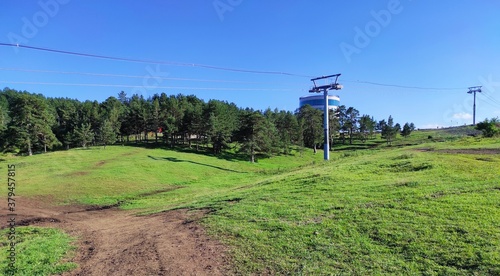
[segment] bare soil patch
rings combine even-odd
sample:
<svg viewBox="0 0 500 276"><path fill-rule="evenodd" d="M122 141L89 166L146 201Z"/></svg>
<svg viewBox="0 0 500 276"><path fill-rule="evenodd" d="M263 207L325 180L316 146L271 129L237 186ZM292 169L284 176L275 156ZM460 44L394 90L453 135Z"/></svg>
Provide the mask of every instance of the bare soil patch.
<svg viewBox="0 0 500 276"><path fill-rule="evenodd" d="M500 149L490 149L486 148L470 149L442 149L436 150L429 148L423 148L421 149L416 149L417 151L426 152L430 151L442 153L457 154L500 154Z"/></svg>
<svg viewBox="0 0 500 276"><path fill-rule="evenodd" d="M182 188L182 186L173 186L169 187L161 189L148 192L140 194L139 197L151 196L163 193L172 191L178 189Z"/></svg>
<svg viewBox="0 0 500 276"><path fill-rule="evenodd" d="M89 174L91 172L85 171L78 171L68 174L69 177L84 176Z"/></svg>
<svg viewBox="0 0 500 276"><path fill-rule="evenodd" d="M500 149L444 149L442 150L438 150L438 152L448 153L455 154L500 154Z"/></svg>
<svg viewBox="0 0 500 276"><path fill-rule="evenodd" d="M96 167L100 167L106 164L108 162L104 161L100 161L95 164Z"/></svg>
<svg viewBox="0 0 500 276"><path fill-rule="evenodd" d="M90 208L76 205L66 206L53 206L42 198L32 199L17 197L17 221L24 225L33 225L58 228L62 229L71 235L78 238L78 252L72 261L79 263L79 268L63 275L217 275L230 274L226 248L216 241L207 236L204 230L197 221L206 214L201 211L176 210L147 216L138 216L131 212L120 210L114 207L104 208ZM1 214L2 228L6 227L6 214Z"/></svg>

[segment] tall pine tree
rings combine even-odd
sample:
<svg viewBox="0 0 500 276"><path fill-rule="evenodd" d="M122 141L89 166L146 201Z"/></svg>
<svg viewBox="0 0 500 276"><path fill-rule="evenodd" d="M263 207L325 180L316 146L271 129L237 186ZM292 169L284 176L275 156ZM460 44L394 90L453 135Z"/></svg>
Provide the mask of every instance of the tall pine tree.
<svg viewBox="0 0 500 276"><path fill-rule="evenodd" d="M54 116L49 109L45 98L40 95L34 95L23 93L15 96L12 100L10 107L10 115L11 120L7 127L8 146L12 148L18 148L23 153L27 153L30 157L33 153L33 150L42 149L46 152L47 148L51 148L60 144L52 130L54 123Z"/></svg>
<svg viewBox="0 0 500 276"><path fill-rule="evenodd" d="M303 127L303 141L306 147L312 147L315 154L317 150L317 145L321 142L323 138L322 133L323 133L322 120L322 112L314 108L309 105L305 105L300 108L298 115L298 119L300 120Z"/></svg>

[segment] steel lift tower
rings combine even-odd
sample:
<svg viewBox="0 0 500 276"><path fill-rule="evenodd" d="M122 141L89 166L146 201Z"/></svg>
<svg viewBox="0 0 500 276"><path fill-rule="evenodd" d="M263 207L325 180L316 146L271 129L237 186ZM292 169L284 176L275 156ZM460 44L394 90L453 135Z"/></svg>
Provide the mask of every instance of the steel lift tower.
<svg viewBox="0 0 500 276"><path fill-rule="evenodd" d="M341 74L336 74L334 75L324 76L316 78L311 79L314 85L315 86L308 91L311 93L319 93L324 92L324 160L329 160L329 117L328 90L339 90L344 87L338 83L338 79ZM319 86L317 86L316 81L324 79L328 79L329 78L335 79L330 84Z"/></svg>
<svg viewBox="0 0 500 276"><path fill-rule="evenodd" d="M476 111L476 92L482 93L481 87L482 89L482 86L474 86L476 87L471 87L467 88L470 90L466 93L472 94L473 92L474 96L473 111L473 125L475 125Z"/></svg>

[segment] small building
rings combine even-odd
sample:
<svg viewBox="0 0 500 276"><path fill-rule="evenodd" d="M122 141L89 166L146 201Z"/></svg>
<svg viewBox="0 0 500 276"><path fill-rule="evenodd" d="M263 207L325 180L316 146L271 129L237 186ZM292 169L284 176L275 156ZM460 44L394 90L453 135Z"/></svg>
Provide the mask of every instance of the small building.
<svg viewBox="0 0 500 276"><path fill-rule="evenodd" d="M300 97L299 100L299 107L301 107L308 104L309 105L316 109L323 111L324 107L324 96L322 95L307 95L309 96ZM340 105L340 97L337 95L328 95L328 104L329 110L336 110Z"/></svg>

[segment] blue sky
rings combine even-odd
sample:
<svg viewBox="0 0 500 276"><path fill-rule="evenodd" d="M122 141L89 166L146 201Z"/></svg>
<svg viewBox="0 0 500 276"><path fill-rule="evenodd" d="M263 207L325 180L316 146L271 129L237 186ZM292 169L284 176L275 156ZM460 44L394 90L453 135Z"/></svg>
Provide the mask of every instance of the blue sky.
<svg viewBox="0 0 500 276"><path fill-rule="evenodd" d="M51 0L23 1L5 0L0 2L0 42L123 58L207 65L226 68L293 73L301 76L247 73L168 64L127 62L59 54L14 47L0 47L0 86L40 93L50 97L65 97L103 101L123 90L130 95L136 93L148 97L156 93L179 94L193 94L206 100L213 98L233 102L242 107L282 109L293 111L298 107L300 96L307 95L311 85L310 77L340 73L344 90L330 92L340 95L342 104L355 107L363 114L373 115L378 121L392 115L398 123L414 122L419 128L468 124L472 123L472 95L466 93L469 86L483 85L483 93L477 95L477 121L500 116L500 1L480 1L381 0L373 1L302 1L198 0L151 0L147 1L115 0ZM407 88L396 86L417 87L424 89Z"/></svg>

